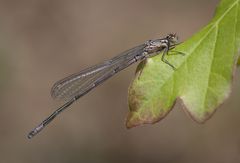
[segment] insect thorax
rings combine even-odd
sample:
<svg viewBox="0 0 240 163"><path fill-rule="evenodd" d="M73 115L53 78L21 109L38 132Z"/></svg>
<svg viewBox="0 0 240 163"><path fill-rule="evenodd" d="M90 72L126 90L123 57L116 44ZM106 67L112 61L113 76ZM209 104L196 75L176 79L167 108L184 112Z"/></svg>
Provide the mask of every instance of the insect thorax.
<svg viewBox="0 0 240 163"><path fill-rule="evenodd" d="M168 47L168 40L166 39L160 39L158 40L151 40L146 42L146 46L147 45L144 49L144 51L148 54L148 58L149 57L156 55L159 52L163 51L164 49Z"/></svg>

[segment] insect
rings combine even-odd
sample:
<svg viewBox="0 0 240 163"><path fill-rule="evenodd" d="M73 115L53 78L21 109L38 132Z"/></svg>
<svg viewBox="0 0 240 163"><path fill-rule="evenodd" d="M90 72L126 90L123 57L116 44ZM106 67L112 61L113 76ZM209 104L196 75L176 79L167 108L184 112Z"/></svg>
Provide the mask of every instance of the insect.
<svg viewBox="0 0 240 163"><path fill-rule="evenodd" d="M51 94L53 98L64 99L68 101L64 105L60 107L55 111L41 123L28 134L28 138L30 139L37 134L46 126L58 115L72 104L81 97L86 94L94 88L108 79L115 74L129 66L134 63L138 61L142 61L150 57L157 55L161 52L163 52L162 57L162 61L168 65L173 69L176 69L172 64L167 61L165 57L168 53L168 51L174 49L177 44L178 46L178 37L174 34L169 34L165 37L160 39L150 40L144 43L126 51L115 57L102 63L96 65L81 71L78 73L73 74L57 82L52 86Z"/></svg>

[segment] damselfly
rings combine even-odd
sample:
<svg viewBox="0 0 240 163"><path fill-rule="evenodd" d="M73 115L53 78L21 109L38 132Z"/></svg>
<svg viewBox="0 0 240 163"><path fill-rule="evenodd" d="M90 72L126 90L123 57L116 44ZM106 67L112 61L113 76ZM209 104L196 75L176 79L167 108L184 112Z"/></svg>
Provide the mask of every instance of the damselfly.
<svg viewBox="0 0 240 163"><path fill-rule="evenodd" d="M178 43L178 37L174 34L170 34L165 37L161 39L150 40L145 43L128 50L113 58L104 62L83 70L78 73L69 76L55 83L51 90L51 94L53 98L64 99L68 101L62 106L55 111L41 123L28 134L28 138L31 138L41 131L44 127L48 125L53 119L77 100L86 94L94 88L105 81L118 72L124 69L134 63L138 61L142 61L150 57L153 57L163 51L162 57L162 61L164 62L172 68L175 69L175 67L164 58L168 53L168 51L174 48Z"/></svg>

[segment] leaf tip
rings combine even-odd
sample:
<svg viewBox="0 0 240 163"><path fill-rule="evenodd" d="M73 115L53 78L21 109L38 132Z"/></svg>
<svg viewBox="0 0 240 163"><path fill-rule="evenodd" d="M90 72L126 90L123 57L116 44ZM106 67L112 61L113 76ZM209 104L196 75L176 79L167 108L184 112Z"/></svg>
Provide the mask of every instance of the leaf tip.
<svg viewBox="0 0 240 163"><path fill-rule="evenodd" d="M149 110L151 109L146 109L144 112L140 113L137 111L131 111L131 109L127 116L126 123L126 127L127 129L131 129L131 128L146 124L154 124L160 121L168 114L171 109L167 111L161 113L157 115L155 115L150 111Z"/></svg>
<svg viewBox="0 0 240 163"><path fill-rule="evenodd" d="M181 101L181 104L184 111L190 118L191 119L199 124L203 124L212 117L217 109L216 108L211 111L205 111L201 113L198 113L194 111L185 105L182 99L180 98L179 97L179 101Z"/></svg>

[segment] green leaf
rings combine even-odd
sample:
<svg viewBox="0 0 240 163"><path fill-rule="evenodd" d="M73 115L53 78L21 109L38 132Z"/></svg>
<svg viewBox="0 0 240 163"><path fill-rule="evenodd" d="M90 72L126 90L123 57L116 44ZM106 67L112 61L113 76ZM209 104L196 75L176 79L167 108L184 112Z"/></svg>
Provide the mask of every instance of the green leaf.
<svg viewBox="0 0 240 163"><path fill-rule="evenodd" d="M148 59L145 63L141 63L136 75L136 77L129 89L129 98L128 96L130 112L128 115L126 125L129 128L142 124L157 122L167 115L167 114L173 107L177 99L181 100L187 113L196 121L201 123L209 119L219 105L229 96L232 82L233 74L239 55L236 53L239 51L240 39L240 0L222 0L217 9L214 17L210 23L199 32L188 40L177 47L176 50L185 53L185 56L177 55L168 55L167 60L178 68L175 71L169 66L161 61L161 55L156 56Z"/></svg>

